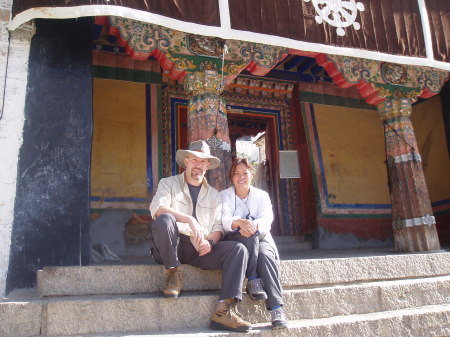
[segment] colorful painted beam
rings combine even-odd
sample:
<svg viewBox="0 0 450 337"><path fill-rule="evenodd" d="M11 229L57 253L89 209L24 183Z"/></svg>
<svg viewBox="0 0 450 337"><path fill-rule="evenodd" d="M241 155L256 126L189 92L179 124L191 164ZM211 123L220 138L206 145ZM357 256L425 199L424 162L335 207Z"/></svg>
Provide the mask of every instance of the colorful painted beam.
<svg viewBox="0 0 450 337"><path fill-rule="evenodd" d="M174 80L183 80L187 73L202 71L205 63L209 63L209 67L221 73L223 71L226 82L231 82L242 70L247 70L252 74L261 76L266 74L288 55L289 49L236 40L224 40L219 38L189 34L161 26L121 17L96 17L96 24L107 26L109 34L115 36L119 43L134 60L145 60L152 56L158 60L162 68L168 72Z"/></svg>

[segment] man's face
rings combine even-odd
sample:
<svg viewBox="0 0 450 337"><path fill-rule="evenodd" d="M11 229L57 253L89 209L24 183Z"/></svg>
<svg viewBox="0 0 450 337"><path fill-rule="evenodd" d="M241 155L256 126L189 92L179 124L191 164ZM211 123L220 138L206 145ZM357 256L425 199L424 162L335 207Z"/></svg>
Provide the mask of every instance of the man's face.
<svg viewBox="0 0 450 337"><path fill-rule="evenodd" d="M208 159L204 159L194 156L196 155L189 154L184 160L184 162L186 166L186 176L188 180L192 179L192 181L198 182L202 181L207 170L210 164Z"/></svg>

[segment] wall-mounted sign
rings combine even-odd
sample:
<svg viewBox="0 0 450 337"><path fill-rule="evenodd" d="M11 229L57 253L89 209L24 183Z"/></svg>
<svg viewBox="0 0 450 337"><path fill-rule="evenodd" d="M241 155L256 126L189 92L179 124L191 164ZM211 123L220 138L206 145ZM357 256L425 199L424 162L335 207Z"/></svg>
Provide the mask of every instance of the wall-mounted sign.
<svg viewBox="0 0 450 337"><path fill-rule="evenodd" d="M298 151L279 151L280 173L280 178L300 178L300 173L298 161Z"/></svg>

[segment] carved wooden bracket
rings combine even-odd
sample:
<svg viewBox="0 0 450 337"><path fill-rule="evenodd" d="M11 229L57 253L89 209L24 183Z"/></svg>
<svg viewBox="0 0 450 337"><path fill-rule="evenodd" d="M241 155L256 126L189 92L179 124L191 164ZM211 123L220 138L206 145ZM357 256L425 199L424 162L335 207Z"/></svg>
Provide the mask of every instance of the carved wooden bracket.
<svg viewBox="0 0 450 337"><path fill-rule="evenodd" d="M356 86L361 96L365 99L368 104L375 105L379 104L387 99L392 99L409 98L413 103L418 97L429 98L439 93L442 87L448 79L449 73L441 70L425 67L403 65L345 56L334 55L318 54L316 57L317 62L320 66L324 67L328 74L339 87L344 87Z"/></svg>
<svg viewBox="0 0 450 337"><path fill-rule="evenodd" d="M145 60L152 56L158 60L162 68L168 72L173 79L181 80L189 73L201 71L208 69L217 71L221 74L223 69L225 83L230 83L241 71L246 70L255 75L265 75L288 55L290 49L236 40L224 40L219 38L189 34L160 26L120 17L96 17L96 24L106 26L109 34L115 36L120 44L131 57L136 60ZM224 54L225 45L227 53Z"/></svg>

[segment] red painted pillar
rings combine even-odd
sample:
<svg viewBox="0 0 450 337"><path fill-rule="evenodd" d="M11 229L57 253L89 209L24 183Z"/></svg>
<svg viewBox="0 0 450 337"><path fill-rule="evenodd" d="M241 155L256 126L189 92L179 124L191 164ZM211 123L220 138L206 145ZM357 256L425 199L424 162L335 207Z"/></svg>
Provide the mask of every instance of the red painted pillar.
<svg viewBox="0 0 450 337"><path fill-rule="evenodd" d="M190 96L188 106L187 126L188 130L188 143L197 140L205 140L210 146L211 153L220 159L221 163L219 167L208 172L208 182L214 187L220 191L228 186L228 171L231 164L231 150L225 101L220 95L223 89L222 79L215 70L206 70L205 71L192 73L187 75L184 82L185 90Z"/></svg>
<svg viewBox="0 0 450 337"><path fill-rule="evenodd" d="M381 103L377 106L380 117L384 120L384 124L388 179L392 206L393 226L396 252L414 252L440 250L440 245L430 200L426 184L413 126L409 117L412 110L410 98L391 98Z"/></svg>

